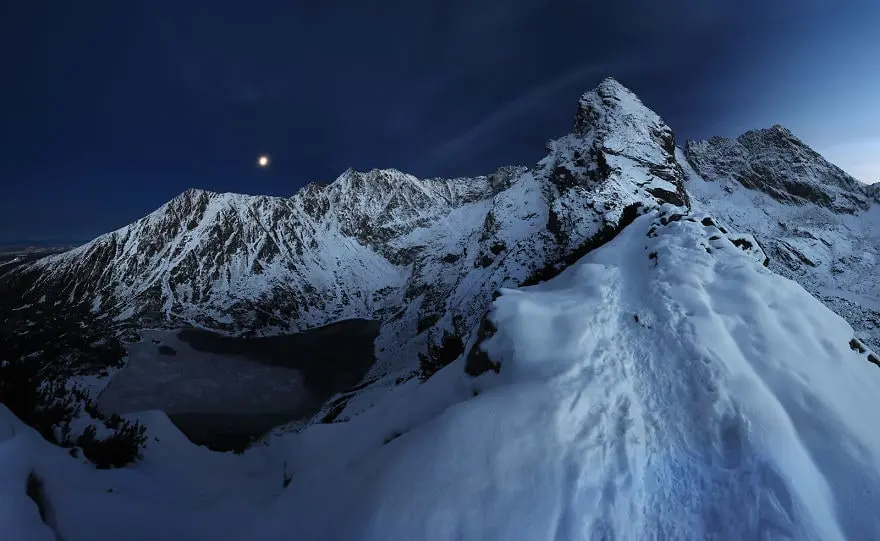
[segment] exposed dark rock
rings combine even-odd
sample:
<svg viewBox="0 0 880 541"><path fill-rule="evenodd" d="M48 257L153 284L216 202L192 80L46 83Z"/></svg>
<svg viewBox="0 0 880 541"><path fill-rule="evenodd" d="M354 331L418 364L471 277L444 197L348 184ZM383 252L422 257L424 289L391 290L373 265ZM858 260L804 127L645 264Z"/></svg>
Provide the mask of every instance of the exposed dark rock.
<svg viewBox="0 0 880 541"><path fill-rule="evenodd" d="M746 239L742 238L737 238L733 239L729 239L733 245L738 247L744 250L749 250L753 248L753 244Z"/></svg>
<svg viewBox="0 0 880 541"><path fill-rule="evenodd" d="M677 222L681 220L684 216L683 214L674 214L667 216L662 216L660 220L661 225L665 226L673 222Z"/></svg>
<svg viewBox="0 0 880 541"><path fill-rule="evenodd" d="M330 423L337 422L337 420L347 405L348 397L341 397L332 402L328 410L328 413L321 418L321 423L329 424Z"/></svg>
<svg viewBox="0 0 880 541"><path fill-rule="evenodd" d="M853 338L850 342L849 345L852 350L862 354L866 353L866 348L857 339Z"/></svg>
<svg viewBox="0 0 880 541"><path fill-rule="evenodd" d="M489 211L484 219L484 222L480 240L484 242L487 241L495 235L499 230L499 226L496 222L494 213L491 211Z"/></svg>
<svg viewBox="0 0 880 541"><path fill-rule="evenodd" d="M640 203L635 203L625 207L617 224L606 224L593 236L585 240L573 250L566 253L556 261L550 262L534 271L531 275L522 282L522 286L534 285L553 278L590 252L604 245L612 240L628 225L644 212L644 206Z"/></svg>
<svg viewBox="0 0 880 541"><path fill-rule="evenodd" d="M465 370L470 375L476 377L490 370L498 373L500 370L500 364L492 361L487 354L482 348L482 343L496 332L496 329L489 319L487 314L481 321L477 333L477 337L475 342L467 356Z"/></svg>
<svg viewBox="0 0 880 541"><path fill-rule="evenodd" d="M596 167L593 179L599 182L606 180L611 174L611 168L608 163L605 154L602 149L598 149L595 153L596 158L595 159Z"/></svg>
<svg viewBox="0 0 880 541"><path fill-rule="evenodd" d="M404 433L405 432L395 431L388 436L383 439L383 445L387 444L403 435Z"/></svg>
<svg viewBox="0 0 880 541"><path fill-rule="evenodd" d="M551 182L557 186L561 190L572 188L578 185L578 180L574 174L564 166L557 166L553 171L550 177Z"/></svg>
<svg viewBox="0 0 880 541"><path fill-rule="evenodd" d="M418 324L417 328L417 332L420 334L434 326L441 317L440 314L432 314L420 318Z"/></svg>
<svg viewBox="0 0 880 541"><path fill-rule="evenodd" d="M423 381L428 379L439 370L449 364L460 356L464 351L464 344L460 336L444 332L443 336L438 346L429 346L427 354L420 354L420 377Z"/></svg>
<svg viewBox="0 0 880 541"><path fill-rule="evenodd" d="M672 204L678 206L688 206L688 202L683 194L676 192L674 192L660 188L653 188L648 190L648 192L660 201Z"/></svg>
<svg viewBox="0 0 880 541"><path fill-rule="evenodd" d="M816 263L810 259L799 250L790 244L784 241L781 241L777 243L778 248L775 253L780 257L780 259L787 262L789 266L797 266L797 262L812 267L817 267Z"/></svg>
<svg viewBox="0 0 880 541"><path fill-rule="evenodd" d="M645 209L641 202L638 202L625 206L622 212L617 225L618 232L630 225L640 216L645 212Z"/></svg>
<svg viewBox="0 0 880 541"><path fill-rule="evenodd" d="M475 260L474 267L484 268L488 267L493 263L493 259L490 255L486 254L482 254Z"/></svg>

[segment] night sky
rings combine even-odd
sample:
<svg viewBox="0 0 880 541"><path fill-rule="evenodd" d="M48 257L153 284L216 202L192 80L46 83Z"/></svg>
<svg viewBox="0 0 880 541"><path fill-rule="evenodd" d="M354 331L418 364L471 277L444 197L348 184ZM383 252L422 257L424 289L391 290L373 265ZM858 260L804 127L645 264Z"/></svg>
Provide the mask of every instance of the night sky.
<svg viewBox="0 0 880 541"><path fill-rule="evenodd" d="M581 2L556 0L282 1L71 2L30 0L2 3L0 21L0 241L85 240L138 219L187 188L289 196L310 180L331 181L349 166L359 170L393 167L424 177L489 173L503 164L532 164L542 157L546 140L568 133L578 96L609 75L618 78L670 124L680 140L718 135L735 136L745 130L780 123L861 180L880 181L880 3L876 0L717 0ZM260 153L271 155L271 167L261 170L254 165Z"/></svg>

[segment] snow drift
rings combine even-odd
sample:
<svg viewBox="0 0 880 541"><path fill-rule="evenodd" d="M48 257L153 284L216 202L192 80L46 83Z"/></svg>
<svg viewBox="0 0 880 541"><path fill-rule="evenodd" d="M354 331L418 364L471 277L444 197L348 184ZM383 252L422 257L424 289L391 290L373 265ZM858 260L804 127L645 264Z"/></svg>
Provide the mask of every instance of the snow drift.
<svg viewBox="0 0 880 541"><path fill-rule="evenodd" d="M170 443L147 449L147 460L131 472L94 472L39 441L0 430L0 464L13 481L0 484L3 501L15 501L23 512L3 515L7 532L38 531L40 516L24 498L24 481L28 467L45 476L48 498L55 503L59 534L68 541L106 539L188 539L223 534L224 538L355 540L421 539L530 540L616 539L870 539L880 530L880 434L870 413L880 390L880 371L849 345L854 330L797 284L763 267L761 247L719 229L709 217L667 206L637 219L612 242L590 254L552 280L533 287L506 290L492 303L489 318L497 330L480 346L501 369L473 379L465 374L462 357L421 385L412 380L392 390L375 407L345 423L310 426L300 433L282 434L240 457L204 454L179 440L169 456L158 456ZM217 469L222 464L224 478L240 480L218 488ZM76 502L78 493L95 495L95 506ZM289 487L281 483L282 467L292 472ZM102 489L113 474L114 493Z"/></svg>
<svg viewBox="0 0 880 541"><path fill-rule="evenodd" d="M331 484L296 483L278 501L274 515L257 530L270 539L308 523L314 538L351 539L792 539L867 539L880 529L880 522L874 510L880 502L880 436L869 413L880 388L880 371L848 346L853 330L795 283L771 273L704 217L652 214L638 220L609 245L588 256L555 279L535 287L506 291L494 302L490 318L499 330L483 347L502 368L498 376L490 372L479 379L480 395L454 406L347 469L333 473ZM332 514L317 511L335 500ZM462 370L458 362L445 370Z"/></svg>

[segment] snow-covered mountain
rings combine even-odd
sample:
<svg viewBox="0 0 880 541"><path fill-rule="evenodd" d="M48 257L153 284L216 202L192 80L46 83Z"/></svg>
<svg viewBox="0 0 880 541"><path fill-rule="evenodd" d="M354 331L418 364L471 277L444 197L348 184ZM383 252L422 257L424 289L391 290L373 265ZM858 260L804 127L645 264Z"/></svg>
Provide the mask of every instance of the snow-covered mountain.
<svg viewBox="0 0 880 541"><path fill-rule="evenodd" d="M413 379L395 387L369 410L345 423L319 424L279 435L237 457L192 446L159 411L140 414L151 436L143 461L126 470L96 470L51 445L0 407L0 523L9 541L63 538L68 541L183 539L376 541L399 540L559 541L603 539L722 539L867 540L880 530L880 433L871 414L880 387L880 370L866 361L874 353L853 348L853 329L796 283L765 269L761 250L703 213L667 206L642 216L611 241L542 285L502 291L489 307L491 329L477 348L498 368L473 377L466 373L468 359L463 355L421 384ZM40 509L25 490L29 471L44 481Z"/></svg>
<svg viewBox="0 0 880 541"><path fill-rule="evenodd" d="M696 205L737 230L753 234L767 251L774 271L796 280L835 311L848 319L860 335L876 349L880 349L880 253L880 209L877 185L863 185L823 158L780 125L769 129L750 131L735 140L716 138L701 142L688 142L678 159L688 170L687 188Z"/></svg>
<svg viewBox="0 0 880 541"><path fill-rule="evenodd" d="M749 131L734 140L718 137L699 142L689 141L684 148L687 159L701 176L708 179L726 178L736 180L745 187L765 192L778 201L796 205L814 205L824 207L838 213L854 213L867 211L871 203L871 189L826 160L796 137L787 128L777 125L770 128Z"/></svg>
<svg viewBox="0 0 880 541"><path fill-rule="evenodd" d="M12 338L46 342L22 313L56 317L64 306L84 307L88 319L67 320L57 349L95 345L91 364L114 358L122 346L76 328L123 330L194 325L230 333L281 334L351 317L381 321L374 364L360 385L328 402L312 423L277 431L239 457L192 446L161 412L140 413L150 436L143 461L126 470L97 471L47 442L0 407L0 530L10 539L325 539L329 540L446 539L510 540L637 539L872 539L880 529L880 435L870 414L880 390L877 347L879 187L859 184L780 127L676 147L672 130L628 90L610 78L578 102L572 133L549 143L547 156L532 168L505 168L485 177L422 180L398 171L346 172L329 185L311 184L289 199L187 191L150 215L75 250L14 267L1 282L2 331L17 322ZM43 479L42 509L26 491L29 471Z"/></svg>
<svg viewBox="0 0 880 541"><path fill-rule="evenodd" d="M504 168L491 175L471 178L421 180L395 170L346 172L329 185L311 184L289 199L188 190L141 220L78 248L22 268L20 273L34 275L33 296L51 293L64 302L85 305L126 325L144 326L193 324L223 331L269 333L299 330L346 318L370 318L384 322L377 344L377 374L414 369L412 360L421 357L424 365L442 365L443 345L460 349L477 326L496 288L521 284L537 271L557 263L618 220L624 207L634 202L687 204L683 170L676 158L672 130L621 84L610 78L579 100L572 134L548 143L548 155L532 168Z"/></svg>
<svg viewBox="0 0 880 541"><path fill-rule="evenodd" d="M463 352L471 344L494 291L539 279L610 236L626 205L694 204L731 228L753 235L766 251L771 269L798 281L854 325L861 338L880 350L880 293L877 280L880 251L879 187L864 185L829 163L781 126L749 132L735 140L716 138L676 148L673 131L629 90L610 78L579 99L572 133L548 143L547 156L532 168L508 167L481 177L422 180L396 170L347 171L329 185L312 183L290 198L222 194L190 189L142 219L76 249L15 269L28 285L26 299L84 306L115 328L198 326L235 334L272 334L301 330L348 318L366 318L383 322L376 343L377 363L366 379L385 385L419 369L425 377ZM366 407L373 403L368 389L355 397Z"/></svg>
<svg viewBox="0 0 880 541"><path fill-rule="evenodd" d="M112 328L174 327L193 325L235 334L270 334L297 331L348 318L374 319L382 323L375 347L377 362L365 379L383 389L418 370L425 378L470 348L495 290L542 279L611 236L625 206L638 202L649 208L658 204L695 205L731 228L753 235L769 257L770 269L798 281L852 323L863 340L880 350L880 293L877 280L880 251L879 188L858 183L779 126L749 132L735 140L715 138L677 148L672 130L634 94L611 78L579 99L571 134L549 142L546 157L533 167L508 167L481 177L422 180L396 170L346 171L331 184L310 184L289 199L188 190L142 219L76 249L16 268L14 274L27 278L26 300L84 306ZM375 398L370 387L328 405L344 418L371 406Z"/></svg>

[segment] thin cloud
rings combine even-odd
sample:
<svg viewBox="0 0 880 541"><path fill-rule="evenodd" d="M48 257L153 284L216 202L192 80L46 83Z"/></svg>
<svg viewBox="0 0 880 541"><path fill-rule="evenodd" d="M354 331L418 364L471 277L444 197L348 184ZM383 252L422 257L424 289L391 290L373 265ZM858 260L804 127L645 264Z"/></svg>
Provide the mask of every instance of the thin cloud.
<svg viewBox="0 0 880 541"><path fill-rule="evenodd" d="M441 144L427 156L422 165L424 169L433 169L450 160L466 161L468 156L485 151L490 145L497 146L504 142L504 128L518 123L526 116L541 114L542 109L549 107L560 95L577 90L588 90L589 86L597 84L599 80L609 75L624 76L637 66L630 60L617 58L609 62L583 64L546 83L535 86L497 109L467 130ZM573 116L575 103L571 103Z"/></svg>
<svg viewBox="0 0 880 541"><path fill-rule="evenodd" d="M867 138L847 142L831 146L822 150L821 154L857 179L869 184L880 182L880 138Z"/></svg>
<svg viewBox="0 0 880 541"><path fill-rule="evenodd" d="M588 64L575 69L548 83L536 86L500 107L469 129L442 144L431 153L426 161L426 167L431 168L456 156L473 153L475 145L486 144L484 141L491 137L498 135L502 127L526 115L534 114L544 100L550 100L556 95L575 86L583 84L588 80L598 78L609 69L607 65Z"/></svg>

